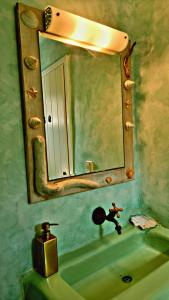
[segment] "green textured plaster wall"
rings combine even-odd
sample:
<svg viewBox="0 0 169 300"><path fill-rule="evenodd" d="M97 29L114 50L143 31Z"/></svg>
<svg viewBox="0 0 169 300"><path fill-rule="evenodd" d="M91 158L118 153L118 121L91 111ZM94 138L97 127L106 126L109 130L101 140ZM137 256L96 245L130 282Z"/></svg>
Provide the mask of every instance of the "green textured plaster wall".
<svg viewBox="0 0 169 300"><path fill-rule="evenodd" d="M98 228L91 223L91 216L93 209L97 206L103 206L107 211L112 201L125 208L121 218L121 223L125 225L130 214L138 211L140 206L150 208L163 224L169 226L169 220L167 214L169 207L168 196L169 192L168 181L168 127L167 116L168 84L167 80L169 69L168 63L169 49L167 38L168 28L169 1L149 0L104 0L86 0L30 1L23 1L26 4L42 8L48 4L52 4L69 11L127 32L132 40L137 40L137 44L133 59L133 76L136 81L134 101L134 108L136 123L136 134L135 161L136 179L132 182L83 193L28 206L27 199L27 194L24 151L21 106L19 83L14 11L15 1L7 0L1 4L0 17L0 57L1 61L0 76L0 132L1 136L0 155L0 227L1 235L0 258L0 276L1 288L0 299L7 300L21 300L22 296L20 278L23 273L31 268L31 240L33 236L34 225L46 220L59 222L60 226L57 230L52 230L58 235L59 255L81 246L99 237ZM107 223L104 227L104 234L114 231L112 224Z"/></svg>
<svg viewBox="0 0 169 300"><path fill-rule="evenodd" d="M120 24L127 24L127 28L131 38L137 41L137 45L133 55L134 69L134 78L136 82L134 93L134 97L135 105L134 109L136 126L136 149L139 156L139 171L141 191L140 195L141 205L144 211L150 213L160 222L165 226L169 227L169 219L168 215L169 209L169 140L168 136L169 124L169 67L169 57L168 30L169 22L168 18L169 10L169 0L163 0L161 1L157 0L137 1L117 1L117 9L123 17Z"/></svg>

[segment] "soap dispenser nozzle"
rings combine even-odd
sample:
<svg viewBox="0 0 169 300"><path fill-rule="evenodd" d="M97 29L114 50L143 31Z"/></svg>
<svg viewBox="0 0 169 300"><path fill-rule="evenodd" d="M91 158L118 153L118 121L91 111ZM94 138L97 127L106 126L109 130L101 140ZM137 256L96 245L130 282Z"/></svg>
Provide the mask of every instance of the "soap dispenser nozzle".
<svg viewBox="0 0 169 300"><path fill-rule="evenodd" d="M50 238L50 226L56 226L60 224L56 223L53 223L45 222L41 224L41 227L43 231L44 240L46 241L47 240Z"/></svg>

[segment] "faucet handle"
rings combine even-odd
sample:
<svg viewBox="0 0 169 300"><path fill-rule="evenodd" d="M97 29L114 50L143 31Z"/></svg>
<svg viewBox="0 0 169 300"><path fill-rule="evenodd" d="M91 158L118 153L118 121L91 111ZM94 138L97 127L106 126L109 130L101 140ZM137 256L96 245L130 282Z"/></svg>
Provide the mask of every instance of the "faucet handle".
<svg viewBox="0 0 169 300"><path fill-rule="evenodd" d="M109 212L114 212L117 217L120 218L120 216L119 211L123 211L123 208L121 208L117 207L115 203L113 201L112 206L113 207L109 209Z"/></svg>

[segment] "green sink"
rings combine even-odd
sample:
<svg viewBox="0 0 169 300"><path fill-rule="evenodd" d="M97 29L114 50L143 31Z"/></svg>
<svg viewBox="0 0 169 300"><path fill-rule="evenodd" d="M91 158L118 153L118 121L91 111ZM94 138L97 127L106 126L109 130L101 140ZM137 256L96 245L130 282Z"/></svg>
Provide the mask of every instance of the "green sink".
<svg viewBox="0 0 169 300"><path fill-rule="evenodd" d="M55 274L46 279L42 277L34 271L30 272L24 276L24 280L25 300L76 300L80 299L93 300L109 300L113 299L122 300L132 299L143 300L160 300L169 299L169 230L159 226L153 229L146 231L142 231L131 226L123 230L122 235L118 236L114 233L98 241L92 243L84 247L73 252L60 257L59 262L60 268L58 274Z"/></svg>

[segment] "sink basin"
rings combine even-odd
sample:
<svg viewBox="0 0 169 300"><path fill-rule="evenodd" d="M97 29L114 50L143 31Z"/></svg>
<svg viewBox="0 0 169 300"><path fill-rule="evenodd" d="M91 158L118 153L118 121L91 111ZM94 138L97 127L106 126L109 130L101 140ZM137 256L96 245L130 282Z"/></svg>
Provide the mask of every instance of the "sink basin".
<svg viewBox="0 0 169 300"><path fill-rule="evenodd" d="M46 279L42 277L34 272L28 275L24 282L25 289L27 296L26 300L32 299L41 300L74 300L78 299L95 300L109 300L114 299L121 300L132 299L136 298L141 300L145 299L150 300L160 300L169 299L169 230L159 226L153 229L146 231L142 231L131 226L123 230L122 235L118 236L115 233L75 251L62 256L59 261L60 267L59 273L52 276ZM29 298L29 294L32 290L36 291L39 296Z"/></svg>

